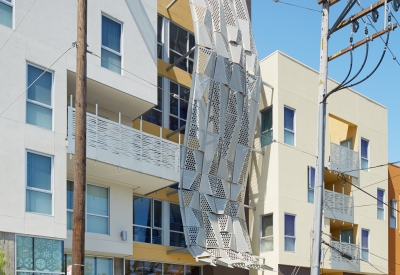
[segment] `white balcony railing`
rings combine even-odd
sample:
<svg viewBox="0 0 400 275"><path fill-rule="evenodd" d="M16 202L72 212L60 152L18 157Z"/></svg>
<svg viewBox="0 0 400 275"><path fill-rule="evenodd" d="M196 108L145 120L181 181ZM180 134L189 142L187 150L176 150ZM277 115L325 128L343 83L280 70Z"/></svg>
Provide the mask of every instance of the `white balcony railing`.
<svg viewBox="0 0 400 275"><path fill-rule="evenodd" d="M154 176L178 182L180 173L180 145L121 124L112 121L93 114L87 113L87 158ZM75 150L75 109L68 106L68 153L74 154Z"/></svg>
<svg viewBox="0 0 400 275"><path fill-rule="evenodd" d="M344 172L348 175L354 177L359 178L359 153L352 150L348 148L331 142L330 145L330 166L332 170L339 172Z"/></svg>
<svg viewBox="0 0 400 275"><path fill-rule="evenodd" d="M324 213L325 217L351 223L354 223L354 204L353 197L349 196L339 193L328 190L324 190Z"/></svg>
<svg viewBox="0 0 400 275"><path fill-rule="evenodd" d="M355 271L360 271L360 251L358 246L354 244L339 242L335 241L331 241L331 269ZM351 260L347 259L340 253L345 253L353 259Z"/></svg>

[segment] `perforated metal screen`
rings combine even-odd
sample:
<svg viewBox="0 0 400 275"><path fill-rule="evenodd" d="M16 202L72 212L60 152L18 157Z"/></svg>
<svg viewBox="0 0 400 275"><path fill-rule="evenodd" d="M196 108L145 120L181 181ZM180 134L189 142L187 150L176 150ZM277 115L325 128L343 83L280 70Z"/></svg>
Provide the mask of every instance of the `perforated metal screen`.
<svg viewBox="0 0 400 275"><path fill-rule="evenodd" d="M181 163L180 202L181 210L184 221L186 242L189 250L194 257L202 261L228 266L260 269L267 268L259 264L253 255L245 218L243 203L260 97L261 81L257 54L245 0L189 0L194 24L196 44L195 49L195 62L192 81L186 131Z"/></svg>

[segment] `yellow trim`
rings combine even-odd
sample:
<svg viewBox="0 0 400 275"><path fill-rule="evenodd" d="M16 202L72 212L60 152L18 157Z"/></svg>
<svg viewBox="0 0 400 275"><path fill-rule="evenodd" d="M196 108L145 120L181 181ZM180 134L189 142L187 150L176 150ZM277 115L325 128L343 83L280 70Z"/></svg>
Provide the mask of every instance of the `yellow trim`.
<svg viewBox="0 0 400 275"><path fill-rule="evenodd" d="M187 87L190 88L191 86L192 79L192 75L189 73L175 66L168 71L166 70L169 65L170 67L170 64L162 60L158 59L158 73L159 75L167 78L172 81Z"/></svg>
<svg viewBox="0 0 400 275"><path fill-rule="evenodd" d="M145 243L133 242L133 254L127 257L127 259L143 260L147 261L158 262L163 262L180 264L193 265L200 265L195 260L191 254L167 254L167 251L179 249L179 247L172 247Z"/></svg>
<svg viewBox="0 0 400 275"><path fill-rule="evenodd" d="M165 17L169 19L174 23L193 33L194 33L193 22L190 7L189 0L177 0L167 11L166 7L170 4L172 0L158 0L158 13Z"/></svg>
<svg viewBox="0 0 400 275"><path fill-rule="evenodd" d="M168 138L166 137L168 134L173 132L174 131L164 128L146 121L142 121L142 131L149 134L159 137L160 137L160 129L162 128L162 138L173 142L178 143L179 139L179 135L181 136L180 141L182 145L184 141L184 136L185 135L176 133L176 134ZM132 122L132 127L135 129L140 130L140 117Z"/></svg>

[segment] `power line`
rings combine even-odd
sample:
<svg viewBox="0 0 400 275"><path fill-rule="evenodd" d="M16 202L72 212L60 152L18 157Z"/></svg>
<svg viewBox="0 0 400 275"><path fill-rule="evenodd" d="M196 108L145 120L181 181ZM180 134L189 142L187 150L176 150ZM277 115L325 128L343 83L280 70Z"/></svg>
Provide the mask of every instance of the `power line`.
<svg viewBox="0 0 400 275"><path fill-rule="evenodd" d="M318 11L318 10L307 7L302 6L290 3L289 3L282 1L278 0L274 0L274 2L279 3L285 4L288 5L295 7L304 9L316 12L321 13L321 11Z"/></svg>
<svg viewBox="0 0 400 275"><path fill-rule="evenodd" d="M368 167L364 168L357 169L341 172L342 173L346 173L356 171L371 169L376 168L382 167L395 164L400 163L400 161L394 161L396 162L391 162L375 166Z"/></svg>
<svg viewBox="0 0 400 275"><path fill-rule="evenodd" d="M395 265L400 265L400 263L395 262L387 259L383 257L373 253L369 251L368 252L368 253L376 257L386 261L390 263L397 264ZM321 233L323 234L331 238L331 239L335 239L340 241L341 240L337 238L323 232ZM352 246L354 246L358 248L359 247L355 244L348 243Z"/></svg>
<svg viewBox="0 0 400 275"><path fill-rule="evenodd" d="M397 175L392 177L391 177L387 179L382 180L368 185L363 188L369 187L376 184L383 182L387 180L392 179L396 177L400 176L400 174ZM357 191L358 190L354 190L353 192Z"/></svg>
<svg viewBox="0 0 400 275"><path fill-rule="evenodd" d="M400 213L400 211L392 207L385 202L382 201L373 195L359 187L348 181L347 180L345 175L341 173L339 175L338 173L338 178L339 178L343 180L351 185L355 187L359 190L363 192L371 197L384 204L391 209L396 211L396 212Z"/></svg>
<svg viewBox="0 0 400 275"><path fill-rule="evenodd" d="M31 9L34 4L35 4L36 0L34 0L34 1L24 15L21 19L19 23L17 25L12 31L11 33L6 40L0 49L0 51L2 50L13 34L21 23L25 17Z"/></svg>
<svg viewBox="0 0 400 275"><path fill-rule="evenodd" d="M389 51L392 55L393 61L394 59L399 66L400 66L400 62L399 62L394 54L388 45L386 46ZM370 15L366 15L367 18L370 23L369 25L377 32L378 31L371 20L369 16ZM361 5L359 1L357 1L357 3L360 9L363 10L365 9L361 6ZM368 24L367 23L362 16L361 18L364 23L364 24ZM379 37L383 43L385 43L384 39L380 36ZM391 12L392 16L394 15ZM397 21L396 18L395 20Z"/></svg>
<svg viewBox="0 0 400 275"><path fill-rule="evenodd" d="M44 73L48 72L51 67L57 62L59 61L61 57L62 57L70 50L76 46L75 42L65 51L49 66L28 86L24 91L17 96L17 98L10 103L0 114L0 116L9 108L31 87Z"/></svg>

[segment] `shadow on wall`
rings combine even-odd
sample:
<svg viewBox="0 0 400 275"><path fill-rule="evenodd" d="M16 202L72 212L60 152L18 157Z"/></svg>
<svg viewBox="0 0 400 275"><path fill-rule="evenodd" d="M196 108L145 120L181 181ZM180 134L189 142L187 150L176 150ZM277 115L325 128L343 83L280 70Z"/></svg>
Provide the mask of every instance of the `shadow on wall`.
<svg viewBox="0 0 400 275"><path fill-rule="evenodd" d="M142 0L125 0L132 16L138 28L150 54L152 57L154 64L157 65L156 48L156 34L153 28L146 11L142 3Z"/></svg>

